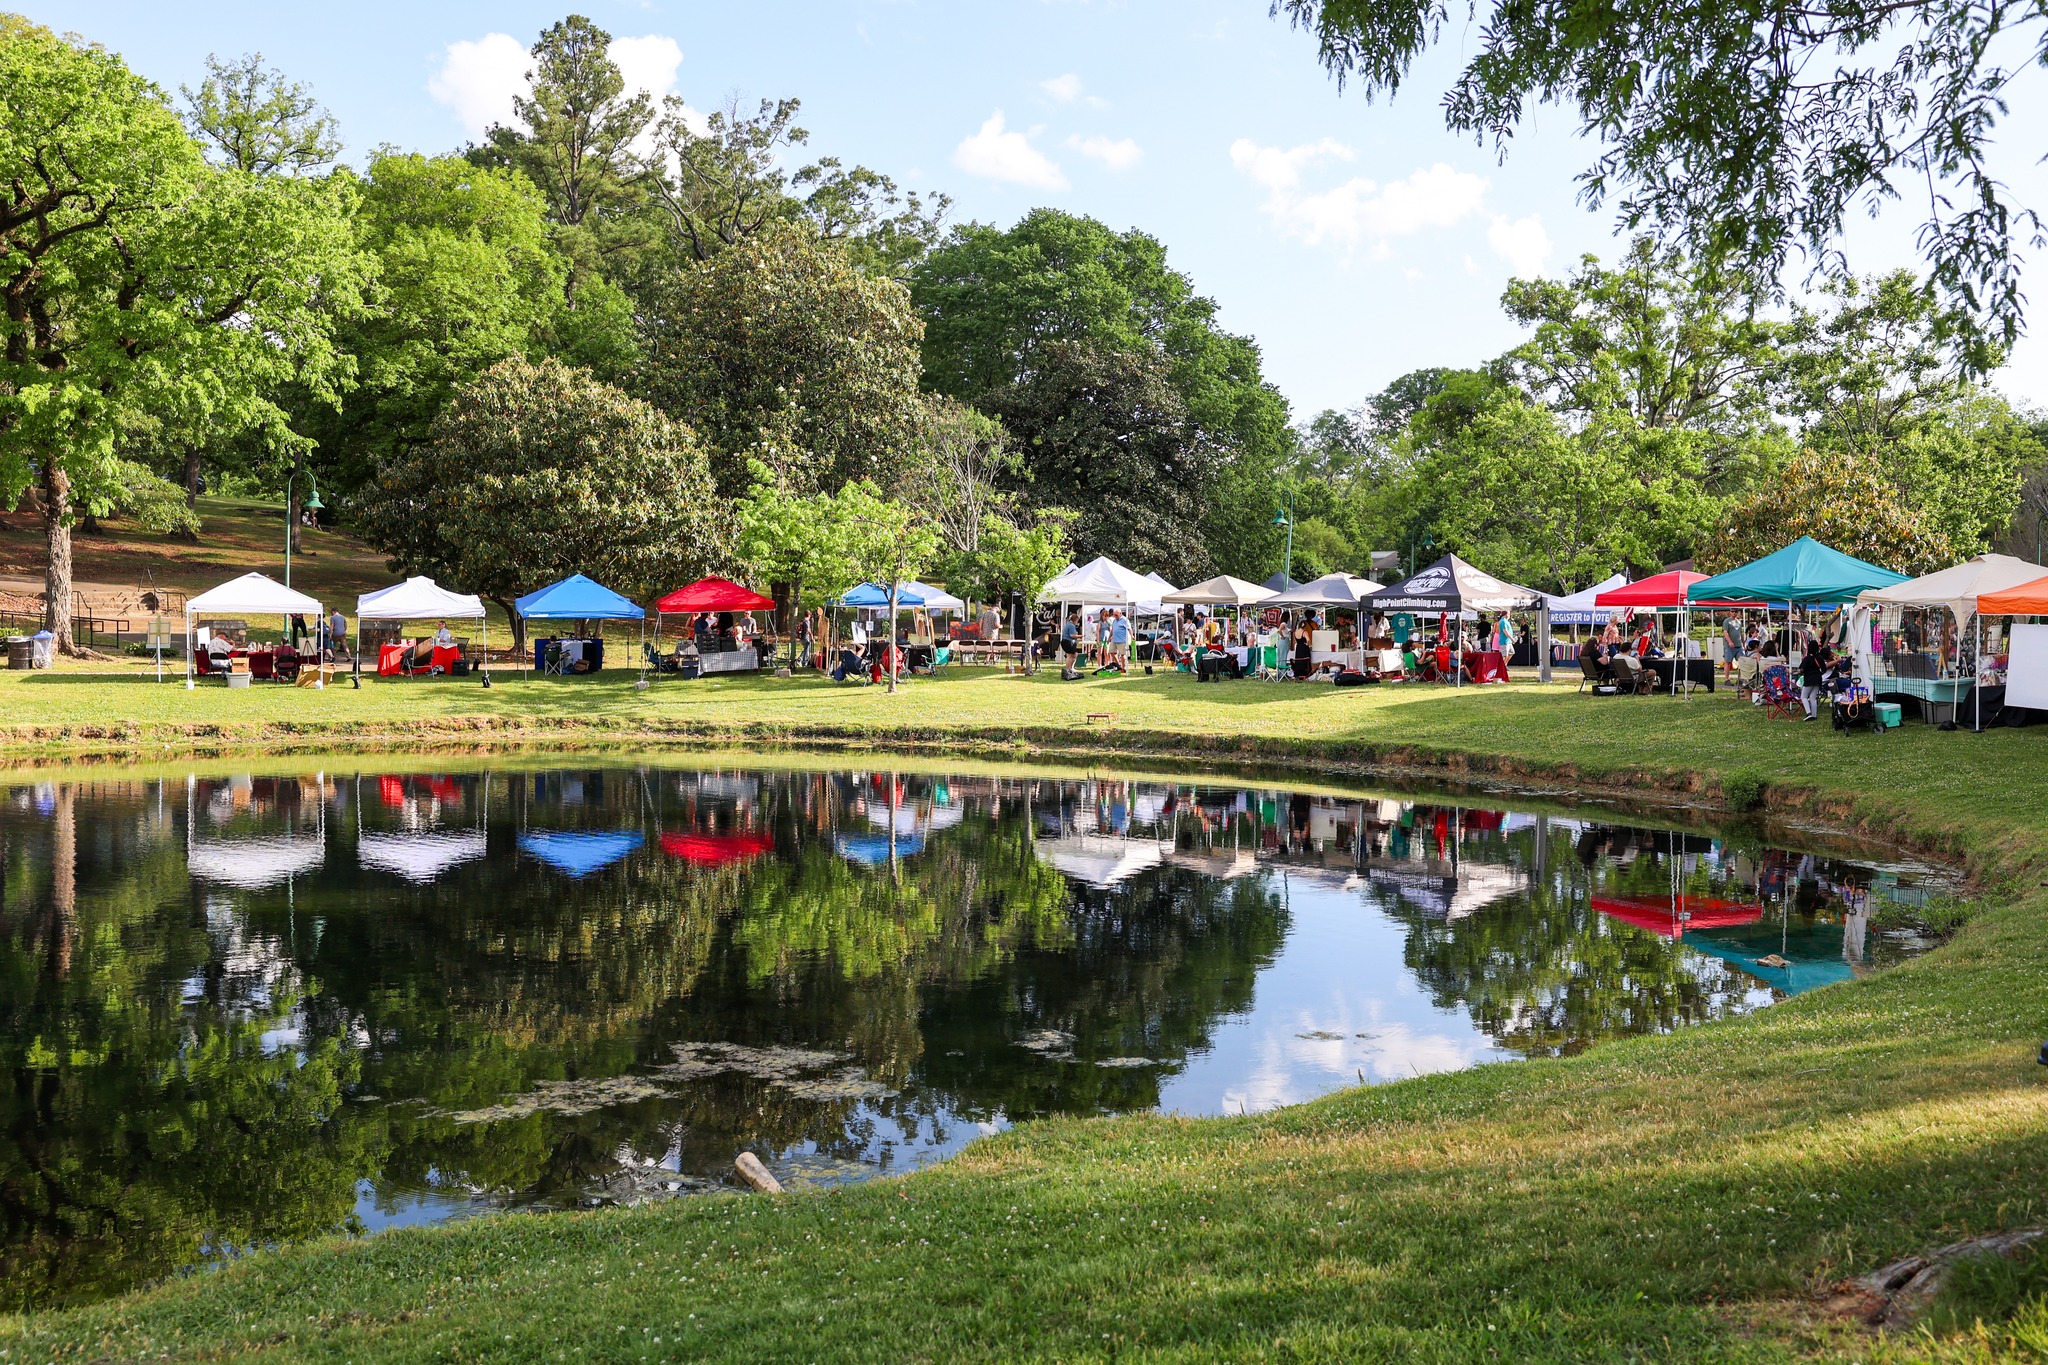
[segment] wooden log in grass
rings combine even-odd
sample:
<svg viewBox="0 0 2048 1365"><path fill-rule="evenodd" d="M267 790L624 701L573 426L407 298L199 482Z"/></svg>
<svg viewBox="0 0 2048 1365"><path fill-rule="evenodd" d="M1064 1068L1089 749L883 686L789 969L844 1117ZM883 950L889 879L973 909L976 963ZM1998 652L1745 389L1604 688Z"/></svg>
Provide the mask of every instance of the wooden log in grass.
<svg viewBox="0 0 2048 1365"><path fill-rule="evenodd" d="M741 1152L733 1163L739 1175L756 1191L773 1194L783 1193L783 1187L752 1152Z"/></svg>

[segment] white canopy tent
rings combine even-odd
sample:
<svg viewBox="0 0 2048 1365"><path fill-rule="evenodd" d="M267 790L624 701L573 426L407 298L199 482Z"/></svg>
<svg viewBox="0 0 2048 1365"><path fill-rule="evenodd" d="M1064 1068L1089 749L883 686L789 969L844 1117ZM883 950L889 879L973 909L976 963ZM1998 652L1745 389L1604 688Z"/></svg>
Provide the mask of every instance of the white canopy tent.
<svg viewBox="0 0 2048 1365"><path fill-rule="evenodd" d="M1357 610L1364 595L1380 591L1383 585L1348 573L1331 573L1267 598L1262 605L1281 608L1330 607Z"/></svg>
<svg viewBox="0 0 2048 1365"><path fill-rule="evenodd" d="M1600 594L1626 586L1629 581L1625 574L1617 573L1597 584L1568 595L1543 595L1549 607L1551 625L1600 625L1617 615L1627 614L1627 608L1600 608L1595 601Z"/></svg>
<svg viewBox="0 0 2048 1365"><path fill-rule="evenodd" d="M1037 856L1057 870L1089 886L1105 890L1163 861L1171 845L1150 840L1132 839L1106 834L1070 834L1039 840L1033 845Z"/></svg>
<svg viewBox="0 0 2048 1365"><path fill-rule="evenodd" d="M1888 607L1946 609L1954 616L1959 642L1968 630L1982 625L1977 613L1978 597L2023 586L2048 576L2048 568L2009 555L1983 554L1957 565L1914 579L1861 593L1856 597L1854 618ZM1850 625L1850 637L1859 676L1875 688L1875 668L1870 656L1871 631ZM1975 686L1971 689L1979 707L1978 716L1981 722L1981 699ZM1982 641L1979 637L1975 654L1982 664Z"/></svg>
<svg viewBox="0 0 2048 1365"><path fill-rule="evenodd" d="M487 856L487 841L484 832L417 831L411 832L361 834L358 841L357 855L360 866L394 874L414 884L427 885L451 868Z"/></svg>
<svg viewBox="0 0 2048 1365"><path fill-rule="evenodd" d="M193 657L197 619L201 616L309 616L317 620L323 616L323 606L318 600L287 587L260 573L251 572L191 598L186 601L186 684L189 690L196 686Z"/></svg>
<svg viewBox="0 0 2048 1365"><path fill-rule="evenodd" d="M1164 594L1160 600L1164 603L1183 605L1239 606L1260 604L1275 595L1271 589L1227 575L1222 575L1184 589Z"/></svg>
<svg viewBox="0 0 2048 1365"><path fill-rule="evenodd" d="M1101 606L1128 606L1162 599L1162 588L1170 590L1171 585L1155 582L1103 556L1052 581L1040 594L1041 602Z"/></svg>
<svg viewBox="0 0 2048 1365"><path fill-rule="evenodd" d="M964 613L967 605L964 600L938 587L915 581L898 583L898 599L921 598L923 608L928 611Z"/></svg>
<svg viewBox="0 0 2048 1365"><path fill-rule="evenodd" d="M487 617L482 601L477 595L455 593L441 587L428 576L413 576L399 584L359 596L357 606L357 630L356 669L360 670L361 627L364 620L404 621L421 620L474 619L478 624L480 640L479 648L487 660Z"/></svg>

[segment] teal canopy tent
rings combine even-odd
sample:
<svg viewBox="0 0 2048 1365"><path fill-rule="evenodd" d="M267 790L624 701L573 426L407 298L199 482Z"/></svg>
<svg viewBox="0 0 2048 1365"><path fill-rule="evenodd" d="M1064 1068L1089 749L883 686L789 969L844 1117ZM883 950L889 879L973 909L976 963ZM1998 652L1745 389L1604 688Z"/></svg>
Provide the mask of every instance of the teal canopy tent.
<svg viewBox="0 0 2048 1365"><path fill-rule="evenodd" d="M1802 537L1784 548L1736 569L1693 583L1686 596L1692 604L1728 602L1814 604L1836 605L1854 600L1859 593L1903 582L1906 576L1849 556L1808 537Z"/></svg>

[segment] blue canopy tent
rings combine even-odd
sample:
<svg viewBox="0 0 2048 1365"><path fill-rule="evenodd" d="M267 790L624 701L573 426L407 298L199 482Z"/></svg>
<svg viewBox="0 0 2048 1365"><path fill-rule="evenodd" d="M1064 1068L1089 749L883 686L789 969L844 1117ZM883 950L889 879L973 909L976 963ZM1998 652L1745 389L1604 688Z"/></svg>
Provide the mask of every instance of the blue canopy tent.
<svg viewBox="0 0 2048 1365"><path fill-rule="evenodd" d="M579 573L515 600L515 609L523 620L633 620L641 623L642 669L644 674L644 610L633 601Z"/></svg>
<svg viewBox="0 0 2048 1365"><path fill-rule="evenodd" d="M584 877L637 851L644 843L643 834L631 831L602 832L530 831L519 835L518 846L522 851L562 873L575 878Z"/></svg>
<svg viewBox="0 0 2048 1365"><path fill-rule="evenodd" d="M842 595L833 605L842 608L890 610L890 586L864 582ZM897 609L923 607L926 598L906 584L895 584L895 604ZM892 616L887 633L892 642L896 637L895 622ZM898 657L893 648L889 654L892 662Z"/></svg>
<svg viewBox="0 0 2048 1365"><path fill-rule="evenodd" d="M924 837L922 833L900 834L892 838L888 832L867 834L839 834L834 839L836 851L849 860L871 866L888 863L893 855L897 857L913 856L924 851Z"/></svg>

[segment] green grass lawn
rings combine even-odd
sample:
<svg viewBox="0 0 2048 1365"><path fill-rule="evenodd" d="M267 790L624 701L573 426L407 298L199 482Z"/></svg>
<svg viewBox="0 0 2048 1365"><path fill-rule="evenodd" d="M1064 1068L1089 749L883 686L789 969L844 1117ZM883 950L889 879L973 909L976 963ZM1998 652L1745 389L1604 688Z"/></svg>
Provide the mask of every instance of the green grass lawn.
<svg viewBox="0 0 2048 1365"><path fill-rule="evenodd" d="M968 673L888 695L798 679L633 686L630 680L386 684L327 691L188 692L121 676L0 674L0 721L25 759L84 748L144 760L198 746L373 738L409 745L474 736L553 741L820 738L951 746L1095 747L1293 766L1387 760L1704 795L1731 773L1763 777L1772 804L1891 834L1966 860L1977 880L1977 910L1947 947L1872 979L1826 988L1748 1017L1551 1061L1508 1064L1345 1093L1255 1118L1035 1121L925 1173L830 1193L699 1199L630 1211L506 1217L268 1252L105 1305L0 1322L0 1362L56 1360L1292 1360L1519 1360L2048 1359L2048 1260L1974 1278L1924 1331L1880 1337L1816 1296L1888 1260L1981 1232L2048 1223L2048 1072L2034 1057L2048 1022L2048 731L1837 736L1821 725L1772 722L1727 698L1594 700L1531 684L1475 690L1194 684L1178 676L1082 682Z"/></svg>

